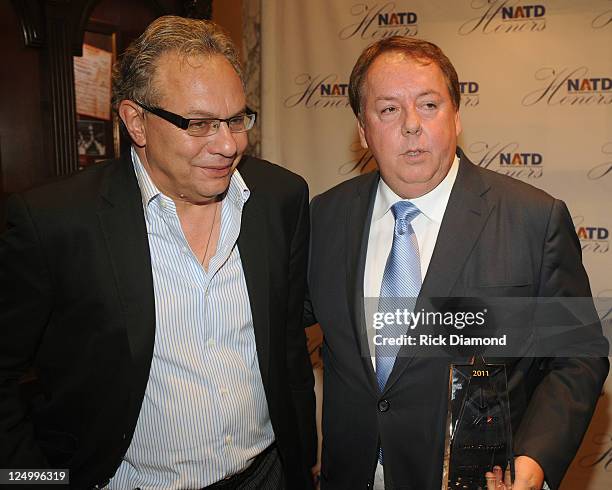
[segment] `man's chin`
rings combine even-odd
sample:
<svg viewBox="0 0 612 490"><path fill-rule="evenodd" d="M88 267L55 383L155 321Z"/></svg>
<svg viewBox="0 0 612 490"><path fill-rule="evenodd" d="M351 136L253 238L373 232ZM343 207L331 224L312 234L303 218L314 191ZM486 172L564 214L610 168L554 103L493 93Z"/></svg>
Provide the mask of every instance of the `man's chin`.
<svg viewBox="0 0 612 490"><path fill-rule="evenodd" d="M219 182L218 184L222 184L223 185L218 185L204 189L199 194L201 198L211 201L219 200L223 198L227 192L230 182L230 177L229 175L223 183Z"/></svg>
<svg viewBox="0 0 612 490"><path fill-rule="evenodd" d="M445 176L443 175L421 172L409 172L411 173L406 173L391 181L384 178L385 182L396 194L404 199L411 199L419 197L431 191L441 183Z"/></svg>

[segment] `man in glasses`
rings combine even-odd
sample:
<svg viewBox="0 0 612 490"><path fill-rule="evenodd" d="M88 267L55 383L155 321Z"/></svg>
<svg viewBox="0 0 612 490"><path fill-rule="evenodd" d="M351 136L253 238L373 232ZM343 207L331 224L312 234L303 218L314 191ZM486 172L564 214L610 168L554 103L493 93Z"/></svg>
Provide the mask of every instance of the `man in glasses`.
<svg viewBox="0 0 612 490"><path fill-rule="evenodd" d="M131 151L120 160L107 162L61 182L13 198L7 232L0 242L0 413L0 468L69 468L71 483L77 488L250 489L310 488L309 468L314 464L315 436L313 382L301 323L308 238L308 191L304 180L275 165L243 155L256 115L247 109L237 54L229 39L213 23L167 16L156 20L127 50L114 69L113 103L132 141ZM18 385L25 372L34 372L36 382ZM22 400L20 393L25 385L33 394Z"/></svg>

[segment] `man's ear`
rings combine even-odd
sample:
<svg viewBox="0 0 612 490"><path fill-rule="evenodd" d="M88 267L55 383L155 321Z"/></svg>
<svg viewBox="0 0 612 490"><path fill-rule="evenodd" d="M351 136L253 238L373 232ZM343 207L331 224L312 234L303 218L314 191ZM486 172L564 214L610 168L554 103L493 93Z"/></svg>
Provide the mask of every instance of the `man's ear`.
<svg viewBox="0 0 612 490"><path fill-rule="evenodd" d="M119 105L118 111L119 115L125 126L134 144L139 147L144 147L146 144L146 134L143 117L143 110L131 100L122 100Z"/></svg>
<svg viewBox="0 0 612 490"><path fill-rule="evenodd" d="M360 138L360 142L363 149L368 149L368 144L365 135L365 131L360 118L359 117L357 123L359 136Z"/></svg>
<svg viewBox="0 0 612 490"><path fill-rule="evenodd" d="M461 120L458 109L455 115L455 119L456 135L458 137L462 131L462 125Z"/></svg>

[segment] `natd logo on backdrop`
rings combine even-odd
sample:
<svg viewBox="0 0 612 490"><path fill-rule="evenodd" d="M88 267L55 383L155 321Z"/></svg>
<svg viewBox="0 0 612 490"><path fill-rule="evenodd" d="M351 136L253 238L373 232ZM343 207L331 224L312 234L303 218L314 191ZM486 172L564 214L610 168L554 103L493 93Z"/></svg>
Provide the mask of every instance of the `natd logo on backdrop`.
<svg viewBox="0 0 612 490"><path fill-rule="evenodd" d="M607 253L610 247L609 240L609 232L608 228L596 225L585 220L584 216L576 216L572 218L575 228L576 233L580 241L583 252L602 253Z"/></svg>
<svg viewBox="0 0 612 490"><path fill-rule="evenodd" d="M463 81L459 83L461 98L461 105L465 108L474 107L478 106L480 102L480 98L479 83L475 81Z"/></svg>
<svg viewBox="0 0 612 490"><path fill-rule="evenodd" d="M468 152L470 157L477 165L511 177L523 180L538 179L543 176L544 159L542 154L538 152L532 152L520 150L518 142L500 143L491 144L480 141L471 144L468 148Z"/></svg>
<svg viewBox="0 0 612 490"><path fill-rule="evenodd" d="M546 6L540 3L527 3L510 0L472 0L469 8L477 14L461 25L458 31L459 35L469 35L474 33L491 34L500 34L522 32L536 32L543 31L546 27Z"/></svg>
<svg viewBox="0 0 612 490"><path fill-rule="evenodd" d="M612 27L612 9L608 9L596 15L596 17L592 20L591 25L595 29L602 29L608 27Z"/></svg>
<svg viewBox="0 0 612 490"><path fill-rule="evenodd" d="M284 99L284 106L288 108L301 107L312 109L323 108L344 108L349 107L348 92L348 82L342 81L337 74L319 75L314 76L307 73L302 73L293 79L298 90Z"/></svg>
<svg viewBox="0 0 612 490"><path fill-rule="evenodd" d="M418 33L418 17L415 12L398 9L394 1L369 4L365 3L357 3L353 4L350 10L350 15L353 17L349 24L342 27L338 35L341 40L347 40L357 37L372 41L397 35L404 36L416 36Z"/></svg>
<svg viewBox="0 0 612 490"><path fill-rule="evenodd" d="M612 179L612 141L611 141L604 144L601 149L604 156L608 160L597 164L588 171L587 176L589 180L597 180L601 179L605 177Z"/></svg>
<svg viewBox="0 0 612 490"><path fill-rule="evenodd" d="M591 75L588 67L581 66L574 68L566 68L558 69L550 67L544 67L537 70L534 75L538 88L526 94L521 101L524 106L531 106L538 104L574 106L612 105L612 78L599 74Z"/></svg>
<svg viewBox="0 0 612 490"><path fill-rule="evenodd" d="M377 162L369 149L365 149L361 146L360 141L356 140L350 145L349 150L354 156L348 161L342 164L338 168L338 174L344 176L350 175L355 172L362 174L375 170L377 167Z"/></svg>

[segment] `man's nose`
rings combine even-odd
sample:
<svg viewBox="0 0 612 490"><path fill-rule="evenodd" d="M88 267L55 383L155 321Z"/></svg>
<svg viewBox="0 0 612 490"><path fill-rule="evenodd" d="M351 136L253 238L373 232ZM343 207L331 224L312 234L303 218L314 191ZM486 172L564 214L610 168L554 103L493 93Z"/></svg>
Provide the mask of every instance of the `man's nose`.
<svg viewBox="0 0 612 490"><path fill-rule="evenodd" d="M209 149L214 153L220 154L226 157L233 157L237 151L237 145L234 133L231 132L227 121L221 121L217 133L213 136L213 140L209 146Z"/></svg>
<svg viewBox="0 0 612 490"><path fill-rule="evenodd" d="M412 135L416 135L420 134L421 130L421 119L418 114L414 109L407 111L403 122L402 133L405 136Z"/></svg>

